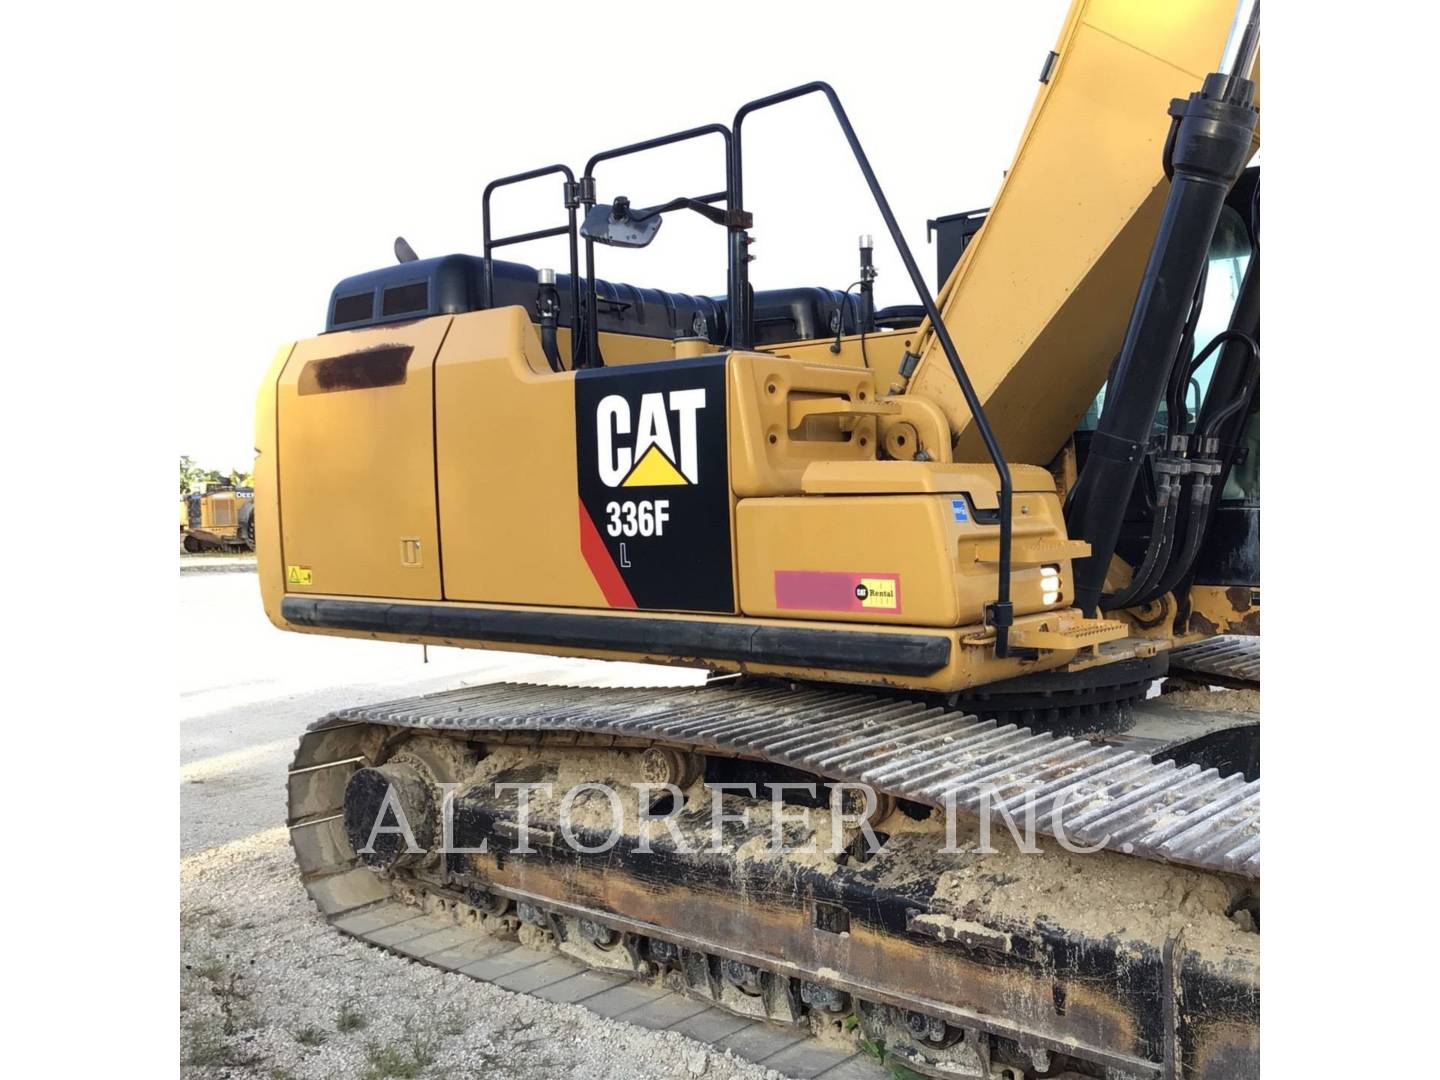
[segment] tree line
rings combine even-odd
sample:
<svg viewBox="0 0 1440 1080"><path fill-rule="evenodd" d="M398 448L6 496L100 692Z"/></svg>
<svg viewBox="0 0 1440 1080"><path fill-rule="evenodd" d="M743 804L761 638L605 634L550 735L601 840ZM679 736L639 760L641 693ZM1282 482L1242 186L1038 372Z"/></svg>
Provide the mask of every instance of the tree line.
<svg viewBox="0 0 1440 1080"><path fill-rule="evenodd" d="M252 486L253 476L251 471L240 469L232 469L227 472L202 467L187 455L180 455L180 495L184 496L194 492L203 492L208 484L226 483L239 487Z"/></svg>

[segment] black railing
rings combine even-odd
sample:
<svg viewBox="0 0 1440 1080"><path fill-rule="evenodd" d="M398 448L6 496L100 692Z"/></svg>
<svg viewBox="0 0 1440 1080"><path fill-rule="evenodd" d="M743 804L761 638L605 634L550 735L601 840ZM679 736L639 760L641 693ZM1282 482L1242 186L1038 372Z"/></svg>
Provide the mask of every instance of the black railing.
<svg viewBox="0 0 1440 1080"><path fill-rule="evenodd" d="M588 160L580 184L580 203L592 207L596 202L594 168L603 162L711 135L720 135L725 144L726 187L724 191L698 197L695 201L709 203L725 200L727 212L739 207L738 197L732 172L734 158L731 131L722 124L707 124L597 153ZM595 282L594 241L587 237L585 244L585 258L587 285L586 308L586 326L588 338L586 365L597 366L602 362L599 353ZM743 310L743 296L746 290L743 259L737 260L736 244L732 241L728 254L729 321L733 324L737 311ZM737 294L741 297L740 306L737 310ZM732 239L736 231L731 228Z"/></svg>
<svg viewBox="0 0 1440 1080"><path fill-rule="evenodd" d="M603 162L714 134L721 135L726 147L726 190L688 201L710 204L724 200L729 241L727 252L728 341L732 349L753 349L753 316L748 279L748 216L743 209L743 163L741 133L744 119L754 112L816 93L826 97L879 210L962 393L999 479L999 577L996 600L990 607L989 620L996 632L996 652L999 657L1033 655L1033 650L1011 648L1008 634L1014 620L1011 596L1013 483L1008 465L967 372L845 110L832 87L822 82L813 82L748 102L737 111L731 128L712 123L593 154L577 184L566 166L553 166L494 181L486 188L483 211L485 236L486 304L493 302L491 250L495 247L569 233L571 248L571 282L577 321L579 312L576 236L576 208L596 205L595 167ZM489 197L494 188L557 172L565 173L569 225L492 241L489 228ZM572 367L601 365L595 283L594 240L585 238L586 291L583 326L572 331Z"/></svg>
<svg viewBox="0 0 1440 1080"><path fill-rule="evenodd" d="M571 367L577 367L584 338L581 327L580 289L578 269L577 210L580 203L573 171L563 164L556 164L493 180L487 185L482 195L483 277L483 304L486 309L494 306L494 280L492 252L495 248L519 244L562 235L568 236L572 309L571 346ZM559 173L565 177L564 202L568 217L568 224L494 239L491 234L490 200L495 189L524 182Z"/></svg>
<svg viewBox="0 0 1440 1080"><path fill-rule="evenodd" d="M832 87L822 82L813 82L748 102L738 110L733 121L731 185L736 205L743 205L742 128L744 118L757 111L812 94L823 94L828 101L879 210L964 397L999 479L999 578L996 601L991 607L990 620L996 631L996 652L999 657L1031 655L1033 651L1012 649L1009 644L1009 629L1013 622L1013 604L1010 598L1011 574L1013 485L1008 465L968 375L922 275L846 113ZM731 331L734 348L752 348L753 337L747 310L743 324Z"/></svg>

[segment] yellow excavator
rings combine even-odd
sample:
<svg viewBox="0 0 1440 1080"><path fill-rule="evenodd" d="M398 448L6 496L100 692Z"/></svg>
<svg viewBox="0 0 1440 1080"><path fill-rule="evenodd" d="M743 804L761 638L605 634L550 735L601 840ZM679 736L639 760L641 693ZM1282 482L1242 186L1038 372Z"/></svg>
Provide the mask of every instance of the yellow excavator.
<svg viewBox="0 0 1440 1080"><path fill-rule="evenodd" d="M937 217L940 288L932 294L835 90L817 81L747 103L732 118L593 154L580 172L556 164L501 178L484 189L482 253L421 259L400 239L394 265L344 279L332 292L323 333L280 348L258 394L255 495L259 581L268 618L285 631L702 667L704 685L659 689L488 685L332 713L302 737L289 779L289 824L305 888L339 931L477 976L473 941L514 933L605 971L655 981L741 1014L804 1027L855 1026L897 1064L939 1077L1240 1077L1258 1074L1259 936L1259 638L1259 249L1258 2L1075 0L1041 71L1039 94L1004 182L988 211ZM744 132L771 110L811 94L826 99L918 298L914 305L877 308L873 240L863 236L849 288L753 289L749 245L767 221L745 198ZM727 294L702 297L596 279L595 245L634 249L657 241L665 216L695 213L727 234ZM722 168L688 194L643 207L601 185L608 164L692 139L714 144ZM533 182L554 185L556 225L507 234L492 219L494 192ZM498 248L565 237L569 267L538 269L496 258Z"/></svg>

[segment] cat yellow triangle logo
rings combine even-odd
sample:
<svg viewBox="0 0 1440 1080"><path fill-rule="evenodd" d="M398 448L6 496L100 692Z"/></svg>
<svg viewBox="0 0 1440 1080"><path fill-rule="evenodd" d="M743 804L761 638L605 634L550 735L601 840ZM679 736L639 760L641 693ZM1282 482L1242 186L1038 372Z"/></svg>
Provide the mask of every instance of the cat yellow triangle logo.
<svg viewBox="0 0 1440 1080"><path fill-rule="evenodd" d="M651 445L620 485L626 487L645 487L687 485L688 481L656 445Z"/></svg>

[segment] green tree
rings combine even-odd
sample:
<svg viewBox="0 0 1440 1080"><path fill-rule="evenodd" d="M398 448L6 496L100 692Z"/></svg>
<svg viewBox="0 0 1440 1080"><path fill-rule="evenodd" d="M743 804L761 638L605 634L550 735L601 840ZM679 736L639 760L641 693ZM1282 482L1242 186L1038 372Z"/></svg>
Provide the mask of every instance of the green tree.
<svg viewBox="0 0 1440 1080"><path fill-rule="evenodd" d="M233 468L225 471L203 468L187 455L180 455L180 492L182 496L191 493L203 493L208 485L213 484L247 487L253 485L253 474L248 468Z"/></svg>
<svg viewBox="0 0 1440 1080"><path fill-rule="evenodd" d="M193 459L186 455L180 455L180 494L184 495L203 489L206 474Z"/></svg>

